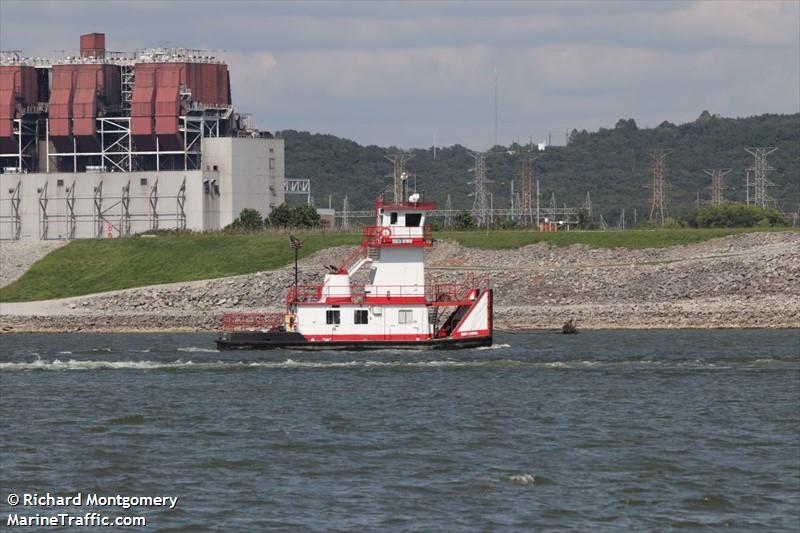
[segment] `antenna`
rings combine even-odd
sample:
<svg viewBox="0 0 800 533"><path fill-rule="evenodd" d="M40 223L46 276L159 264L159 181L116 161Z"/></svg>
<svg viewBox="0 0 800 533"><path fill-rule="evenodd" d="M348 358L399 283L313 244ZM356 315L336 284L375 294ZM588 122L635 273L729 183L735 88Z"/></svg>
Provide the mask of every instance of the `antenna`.
<svg viewBox="0 0 800 533"><path fill-rule="evenodd" d="M498 146L498 76L495 70L494 85L494 142L493 146Z"/></svg>
<svg viewBox="0 0 800 533"><path fill-rule="evenodd" d="M408 177L405 168L406 163L410 160L414 158L413 154L400 153L389 156L388 154L383 157L393 163L393 189L394 203L403 203L405 200L405 183Z"/></svg>

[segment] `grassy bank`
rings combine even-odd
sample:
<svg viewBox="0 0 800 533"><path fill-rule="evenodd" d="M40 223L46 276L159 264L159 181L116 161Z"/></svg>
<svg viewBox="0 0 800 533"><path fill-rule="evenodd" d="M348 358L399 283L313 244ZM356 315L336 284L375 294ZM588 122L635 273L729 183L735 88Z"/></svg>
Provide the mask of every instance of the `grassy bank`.
<svg viewBox="0 0 800 533"><path fill-rule="evenodd" d="M125 239L75 241L54 251L39 261L17 281L0 290L0 302L28 301L67 297L155 284L216 278L278 268L291 263L293 255L286 235L269 233L248 235L186 235ZM752 230L740 229L711 229L705 230L678 229L674 230L644 230L543 233L526 231L462 232L444 232L435 234L436 239L453 239L466 246L487 249L508 249L541 242L556 246L565 246L578 243L596 247L619 247L636 248L681 245ZM331 246L359 243L360 237L354 234L304 234L301 258Z"/></svg>
<svg viewBox="0 0 800 533"><path fill-rule="evenodd" d="M100 240L77 240L52 252L36 263L18 280L0 290L0 302L26 301L67 297L147 285L222 277L278 268L292 262L293 254L286 235L265 233L252 235L187 235L146 238ZM356 244L359 239L355 234L303 234L304 245L299 256L304 257L324 248L345 244Z"/></svg>

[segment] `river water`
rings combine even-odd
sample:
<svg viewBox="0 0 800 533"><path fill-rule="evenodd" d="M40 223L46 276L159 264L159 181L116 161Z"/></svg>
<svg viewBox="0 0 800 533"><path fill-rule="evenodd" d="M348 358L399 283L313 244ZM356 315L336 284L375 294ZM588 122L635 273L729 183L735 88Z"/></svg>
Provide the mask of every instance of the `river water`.
<svg viewBox="0 0 800 533"><path fill-rule="evenodd" d="M204 334L37 334L0 336L0 516L5 527L8 513L55 514L65 509L8 506L9 494L179 496L176 508L99 509L104 515L145 515L149 527L172 531L353 530L660 530L705 528L797 531L800 526L800 331L655 331L587 332L572 336L535 332L498 335L492 348L454 352L214 352L213 336Z"/></svg>

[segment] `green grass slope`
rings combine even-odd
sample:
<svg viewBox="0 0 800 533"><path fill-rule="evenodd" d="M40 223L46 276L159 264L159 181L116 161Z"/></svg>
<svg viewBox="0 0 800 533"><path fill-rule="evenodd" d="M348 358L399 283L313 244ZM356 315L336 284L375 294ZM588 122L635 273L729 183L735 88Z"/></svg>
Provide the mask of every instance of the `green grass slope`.
<svg viewBox="0 0 800 533"><path fill-rule="evenodd" d="M222 277L278 268L292 262L293 254L286 235L264 233L252 235L188 235L106 240L77 240L52 252L37 262L18 280L0 290L0 302L28 301L67 297L148 285ZM304 243L299 256L303 257L325 248L359 242L359 236L346 234L309 234L301 237Z"/></svg>

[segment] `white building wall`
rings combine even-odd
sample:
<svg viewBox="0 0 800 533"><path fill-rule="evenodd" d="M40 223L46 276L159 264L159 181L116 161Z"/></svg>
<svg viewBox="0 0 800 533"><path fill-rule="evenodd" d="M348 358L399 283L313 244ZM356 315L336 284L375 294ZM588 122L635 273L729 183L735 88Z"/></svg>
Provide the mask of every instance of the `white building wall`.
<svg viewBox="0 0 800 533"><path fill-rule="evenodd" d="M198 231L219 229L231 223L245 206L257 209L265 216L275 207L284 201L284 141L280 139L250 138L204 138L202 171L173 171L53 173L0 173L0 239L14 239L12 219L13 211L11 198L14 189L20 182L20 240L38 240L42 238L42 211L39 198L41 189L47 189L48 239L68 238L69 232L67 214L67 189L75 183L75 238L94 238L99 234L95 216L94 191L102 181L104 221L101 233L103 238L107 238L107 223L111 223L114 238L122 235L122 189L130 180L131 235L151 229L149 195L157 179L159 199L157 205L160 229L176 228L178 224L177 195L182 182L186 178L185 212L187 229Z"/></svg>
<svg viewBox="0 0 800 533"><path fill-rule="evenodd" d="M371 268L369 284L365 286L365 290L369 290L372 296L386 296L388 292L395 296L420 296L425 294L424 249L420 247L411 247L393 248L386 247L381 248L379 261Z"/></svg>
<svg viewBox="0 0 800 533"><path fill-rule="evenodd" d="M284 141L280 139L254 138L235 138L203 138L203 165L206 170L216 168L219 173L220 205L218 226L223 227L231 223L244 208L256 208L264 217L284 201Z"/></svg>
<svg viewBox="0 0 800 533"><path fill-rule="evenodd" d="M106 239L110 222L113 237L120 237L123 225L122 188L130 182L130 234L140 233L151 229L150 193L158 183L156 209L159 229L178 227L178 193L184 178L186 182L184 211L186 218L186 228L196 230L207 229L206 212L218 210L219 197L204 191L204 180L214 180L217 173L201 171L160 171L162 172L98 173L34 173L22 174L8 173L0 174L0 239L11 239L13 210L11 199L13 190L20 184L20 240L38 240L42 238L44 215L40 202L40 192L46 188L47 239L69 238L68 207L68 189L74 186L75 238L95 238L98 234L94 190L102 184L102 198L100 206L104 219L101 226L101 236Z"/></svg>

